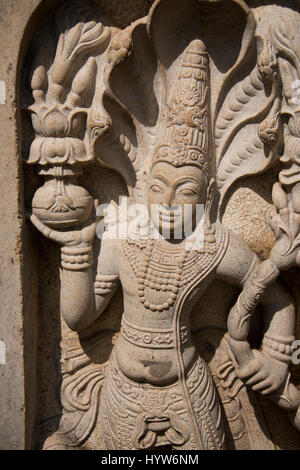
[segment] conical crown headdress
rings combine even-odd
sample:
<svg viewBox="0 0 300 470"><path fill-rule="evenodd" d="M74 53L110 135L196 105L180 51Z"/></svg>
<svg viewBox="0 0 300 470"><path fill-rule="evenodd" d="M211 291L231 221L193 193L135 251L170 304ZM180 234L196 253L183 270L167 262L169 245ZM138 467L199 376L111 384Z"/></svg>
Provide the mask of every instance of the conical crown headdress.
<svg viewBox="0 0 300 470"><path fill-rule="evenodd" d="M209 60L204 43L200 40L194 40L187 48L184 53L178 79L173 96L163 115L160 127L162 138L154 153L152 165L162 161L170 163L175 166L180 166L191 164L198 167L209 177L211 172L210 143L210 133Z"/></svg>

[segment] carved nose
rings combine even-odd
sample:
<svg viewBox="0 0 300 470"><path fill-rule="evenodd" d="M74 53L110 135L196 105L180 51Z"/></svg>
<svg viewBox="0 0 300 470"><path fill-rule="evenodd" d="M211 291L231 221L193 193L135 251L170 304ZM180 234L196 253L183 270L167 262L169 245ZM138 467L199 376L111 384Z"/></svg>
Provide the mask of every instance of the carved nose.
<svg viewBox="0 0 300 470"><path fill-rule="evenodd" d="M174 198L174 192L171 190L169 190L166 196L165 202L166 203L162 205L167 208L168 210L170 206L171 208Z"/></svg>

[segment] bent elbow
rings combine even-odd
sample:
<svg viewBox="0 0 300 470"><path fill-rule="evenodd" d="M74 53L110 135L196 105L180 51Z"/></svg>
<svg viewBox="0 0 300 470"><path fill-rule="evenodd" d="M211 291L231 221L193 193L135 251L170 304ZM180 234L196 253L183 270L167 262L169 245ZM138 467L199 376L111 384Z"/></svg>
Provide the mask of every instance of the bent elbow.
<svg viewBox="0 0 300 470"><path fill-rule="evenodd" d="M70 329L75 332L79 332L83 330L85 327L84 323L82 318L78 318L72 314L68 313L65 311L61 311L61 313L65 322Z"/></svg>

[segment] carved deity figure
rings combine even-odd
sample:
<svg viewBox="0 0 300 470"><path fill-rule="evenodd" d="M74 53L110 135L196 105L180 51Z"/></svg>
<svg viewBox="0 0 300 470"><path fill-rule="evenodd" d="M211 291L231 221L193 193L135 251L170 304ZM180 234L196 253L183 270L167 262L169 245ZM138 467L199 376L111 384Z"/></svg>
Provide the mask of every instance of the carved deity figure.
<svg viewBox="0 0 300 470"><path fill-rule="evenodd" d="M149 165L144 164L142 198L147 207L146 234L138 230L138 236L129 230L126 237L112 236L110 230L103 233L95 278L93 274L93 244L96 234L97 223L90 196L73 183L76 175L70 162L63 168L59 162L59 136L80 152L79 140L75 143L76 126L83 126L85 121L74 117L75 100L80 98L80 81L77 77L77 96L74 91L68 102L73 121L73 131L54 135L56 124L62 128L63 120L57 107L49 133L52 143L42 142L40 153L53 151L58 160L43 168L49 180L34 201L31 221L43 235L61 245L61 314L69 327L80 334L101 318L121 284L124 304L120 330L104 372L91 369L88 384L101 383L94 406L99 432L99 449L150 449L165 446L175 449L226 449L226 412L214 376L194 340L191 327L191 313L216 279L240 288L240 295L228 315L227 332L223 339L228 356L227 362L241 385L270 398L280 406L288 410L293 424L300 430L300 393L290 381L289 369L295 337L295 310L291 296L278 280L281 271L300 264L297 242L291 247L288 204L281 208L281 220L275 210L268 218L278 237L269 259L262 262L241 238L222 224L216 212L219 181L216 155L222 143L214 128L212 108L217 99L212 96L211 59L204 37L187 39L177 61L171 87L159 109L154 142L147 149ZM97 125L92 109L99 107L99 97L115 103L123 113L128 107L120 94L113 92L115 70L130 58L130 46L134 49L133 58L139 54L130 43L136 29L147 23L142 20L112 39L108 54L105 87L96 90L97 103L92 105L89 117L89 139L96 153L95 141L108 134L109 120ZM249 89L256 79L259 91L263 89L263 78L270 78L274 68L272 47L265 43L258 68L247 79ZM267 108L269 115L260 127L261 139L269 139L278 124L278 86L272 84L276 99ZM262 313L261 347L251 348L248 338L252 316L260 304ZM147 24L154 24L164 0L156 0ZM284 198L298 199L299 181L292 181L291 197L284 194ZM254 20L243 2L232 2L247 13L250 26L254 29ZM286 180L274 189L274 198L280 199ZM103 165L117 168L118 162L110 163L96 156ZM43 202L55 188L56 193L46 207ZM93 72L92 58L82 76ZM137 146L144 160L142 140L139 136ZM281 223L286 213L286 231ZM86 420L92 422L92 417L86 412ZM293 235L295 241L299 230L295 229ZM91 430L87 424L85 438ZM199 218L198 207L204 208ZM235 120L227 119L228 127ZM104 105L102 113L107 116Z"/></svg>

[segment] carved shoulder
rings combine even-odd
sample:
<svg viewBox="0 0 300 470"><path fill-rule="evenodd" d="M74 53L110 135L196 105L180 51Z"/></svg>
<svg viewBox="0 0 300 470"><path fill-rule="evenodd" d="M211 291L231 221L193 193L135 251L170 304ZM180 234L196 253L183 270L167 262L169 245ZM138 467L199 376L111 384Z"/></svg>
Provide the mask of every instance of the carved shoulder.
<svg viewBox="0 0 300 470"><path fill-rule="evenodd" d="M228 242L225 254L218 266L216 272L217 277L231 284L243 286L244 283L254 268L259 262L258 257L242 239L236 234L230 230L226 229L228 233Z"/></svg>

